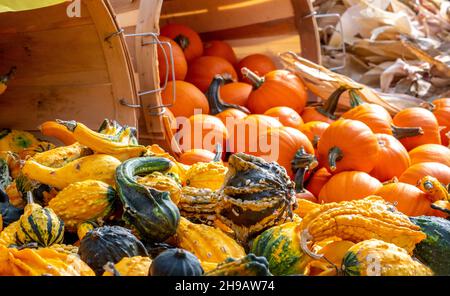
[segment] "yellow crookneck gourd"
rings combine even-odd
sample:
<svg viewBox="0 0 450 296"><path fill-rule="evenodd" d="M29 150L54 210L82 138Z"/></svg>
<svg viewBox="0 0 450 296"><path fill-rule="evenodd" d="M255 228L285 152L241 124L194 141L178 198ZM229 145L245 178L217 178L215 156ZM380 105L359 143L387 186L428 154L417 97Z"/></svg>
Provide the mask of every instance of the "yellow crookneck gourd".
<svg viewBox="0 0 450 296"><path fill-rule="evenodd" d="M427 194L427 197L432 201L431 208L443 212L444 217L450 215L450 195L448 189L437 179L431 176L426 176L419 180L417 187Z"/></svg>
<svg viewBox="0 0 450 296"><path fill-rule="evenodd" d="M111 155L123 161L130 158L142 156L147 151L145 147L146 146L130 144L125 132L117 135L109 135L93 131L83 124L75 121L69 121L55 120L59 123L65 126L73 135L76 141L98 153L102 153ZM128 136L129 138L131 135L131 130Z"/></svg>
<svg viewBox="0 0 450 296"><path fill-rule="evenodd" d="M42 184L45 184L59 189L63 189L69 185L76 182L88 180L95 180L104 182L114 187L115 183L114 178L116 169L121 163L118 159L112 156L104 154L94 154L77 159L59 168L54 168L43 165L32 159L27 160L22 168L22 172L25 176Z"/></svg>
<svg viewBox="0 0 450 296"><path fill-rule="evenodd" d="M54 168L58 168L63 166L81 157L90 155L94 152L88 148L78 143L73 144L68 146L64 146L58 147L54 149L40 153L35 154L32 158L33 160L42 165Z"/></svg>

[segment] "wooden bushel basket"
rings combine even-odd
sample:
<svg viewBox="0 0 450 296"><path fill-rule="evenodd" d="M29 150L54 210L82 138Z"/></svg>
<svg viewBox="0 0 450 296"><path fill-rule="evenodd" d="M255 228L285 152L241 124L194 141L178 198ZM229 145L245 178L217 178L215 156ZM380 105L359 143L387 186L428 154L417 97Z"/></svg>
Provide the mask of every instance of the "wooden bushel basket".
<svg viewBox="0 0 450 296"><path fill-rule="evenodd" d="M115 12L119 24L127 34L151 32L159 33L159 27L167 23L179 23L188 25L201 34L203 40L219 39L228 41L234 48L238 58L254 53L263 53L274 56L283 51L290 50L301 53L303 57L320 64L320 46L316 22L313 16L313 9L310 0L197 0L193 1L175 0L110 0ZM155 143L172 152L170 143L171 135L170 129L165 124L164 108L160 92L155 92L140 96L141 106L141 116L139 122L140 138L143 143ZM157 53L157 44L147 45L153 38L146 36L137 36L134 40L128 39L127 44L131 54L133 63L139 75L139 84L142 89L157 90L160 86Z"/></svg>
<svg viewBox="0 0 450 296"><path fill-rule="evenodd" d="M68 17L67 10L68 2L43 8L19 12L0 13L0 73L6 73L14 65L17 69L16 74L9 84L6 92L0 96L0 126L36 132L40 124L48 120L60 119L80 121L97 130L104 118L114 119L123 124L137 127L139 112L121 104L121 99L133 104L138 104L137 89L130 57L123 36L116 34L120 29L115 19L109 2L101 0L81 0L81 17Z"/></svg>

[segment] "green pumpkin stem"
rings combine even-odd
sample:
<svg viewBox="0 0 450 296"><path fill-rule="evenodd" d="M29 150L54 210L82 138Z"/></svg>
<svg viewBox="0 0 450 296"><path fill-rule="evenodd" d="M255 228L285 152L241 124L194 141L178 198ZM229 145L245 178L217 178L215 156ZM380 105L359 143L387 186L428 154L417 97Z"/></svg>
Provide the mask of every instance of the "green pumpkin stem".
<svg viewBox="0 0 450 296"><path fill-rule="evenodd" d="M393 136L399 140L402 139L409 137L415 137L413 136L423 135L424 133L423 129L420 127L399 127L393 124L391 124L391 128L392 130Z"/></svg>
<svg viewBox="0 0 450 296"><path fill-rule="evenodd" d="M335 171L336 169L337 161L339 161L345 156L340 148L335 146L336 147L333 147L329 150L328 157L329 166L331 171Z"/></svg>
<svg viewBox="0 0 450 296"><path fill-rule="evenodd" d="M244 66L241 70L242 75L250 80L254 88L254 89L258 89L264 82L264 77L261 77L249 69L245 67Z"/></svg>
<svg viewBox="0 0 450 296"><path fill-rule="evenodd" d="M334 113L335 113L338 105L339 100L341 96L348 88L344 86L341 86L333 92L329 97L323 106L317 107L316 110L321 114L331 119L337 119L337 115L336 117Z"/></svg>
<svg viewBox="0 0 450 296"><path fill-rule="evenodd" d="M314 169L318 164L316 157L312 154L307 154L305 150L302 146L296 153L293 160L291 161L292 171L295 172L294 183L295 181L295 189L296 193L300 193L304 192L304 179L306 172Z"/></svg>
<svg viewBox="0 0 450 296"><path fill-rule="evenodd" d="M190 43L190 41L188 37L184 35L180 34L173 39L184 51L184 50L189 47Z"/></svg>
<svg viewBox="0 0 450 296"><path fill-rule="evenodd" d="M349 89L350 103L351 107L354 108L356 107L364 104L363 100L360 97L357 92L353 89L351 89L350 91Z"/></svg>
<svg viewBox="0 0 450 296"><path fill-rule="evenodd" d="M245 108L241 106L233 104L224 103L220 96L220 87L226 82L228 78L224 77L221 75L216 75L213 79L206 93L206 95L208 102L210 111L209 114L212 115L216 115L228 109L237 109L249 115L249 111Z"/></svg>

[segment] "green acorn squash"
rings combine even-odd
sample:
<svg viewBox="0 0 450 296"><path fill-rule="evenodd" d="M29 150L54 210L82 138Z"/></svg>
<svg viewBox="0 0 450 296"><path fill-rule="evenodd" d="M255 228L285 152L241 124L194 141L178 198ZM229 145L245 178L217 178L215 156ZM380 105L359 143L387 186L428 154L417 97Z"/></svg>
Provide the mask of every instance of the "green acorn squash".
<svg viewBox="0 0 450 296"><path fill-rule="evenodd" d="M224 262L220 264L214 269L204 274L206 276L270 276L272 275L269 270L269 264L265 257L258 257L254 254L251 253L242 258L236 259L229 258Z"/></svg>
<svg viewBox="0 0 450 296"><path fill-rule="evenodd" d="M414 250L414 256L431 268L436 275L443 275L450 276L450 221L439 217L429 216L420 216L418 217L410 217L410 220L421 228L421 231L427 235L426 239L417 244Z"/></svg>
<svg viewBox="0 0 450 296"><path fill-rule="evenodd" d="M175 234L180 218L180 213L177 207L172 201L168 192L163 192L141 184L136 181L135 176L148 174L156 171L163 172L169 170L172 165L171 161L165 158L157 157L141 157L127 160L118 167L116 171L116 181L118 193L124 207L123 219L137 231L141 239L153 242L162 242L171 236Z"/></svg>
<svg viewBox="0 0 450 296"><path fill-rule="evenodd" d="M149 272L148 276L200 276L203 274L203 270L199 260L195 255L183 249L175 248L173 249L169 249L163 252L156 257L152 262Z"/></svg>
<svg viewBox="0 0 450 296"><path fill-rule="evenodd" d="M104 267L108 262L117 263L124 257L143 256L148 257L148 254L142 242L131 233L131 231L123 227L117 226L103 226L92 230L87 233L86 234L81 241L78 251L80 258L92 268L97 275L102 275L104 271Z"/></svg>

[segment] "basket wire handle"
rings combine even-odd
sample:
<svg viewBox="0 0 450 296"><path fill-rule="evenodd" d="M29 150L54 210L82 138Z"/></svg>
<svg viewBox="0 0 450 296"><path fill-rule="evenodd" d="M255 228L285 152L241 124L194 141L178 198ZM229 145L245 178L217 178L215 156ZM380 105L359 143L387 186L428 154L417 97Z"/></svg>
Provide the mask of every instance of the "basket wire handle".
<svg viewBox="0 0 450 296"><path fill-rule="evenodd" d="M152 37L154 41L142 42L142 46L151 45L155 44L159 46L164 56L164 61L167 70L170 66L172 73L171 78L173 82L175 81L175 69L172 46L170 42L162 41L158 39L159 34L151 32L144 33L124 34L124 37ZM166 107L170 107L174 105L176 101L176 85L172 82L172 101L168 104L163 104L155 106L147 106L150 111L150 115L155 116L159 116L165 113ZM157 89L141 91L138 93L138 97L162 91L166 89L169 81L169 71L166 71L165 80L163 86ZM123 98L118 101L123 105L132 108L140 108L143 106L139 104L131 104L127 102L124 98ZM117 32L109 36L108 38L112 37L124 32L122 29ZM167 53L163 45L167 45L169 53ZM155 112L156 109L160 109L159 111Z"/></svg>

